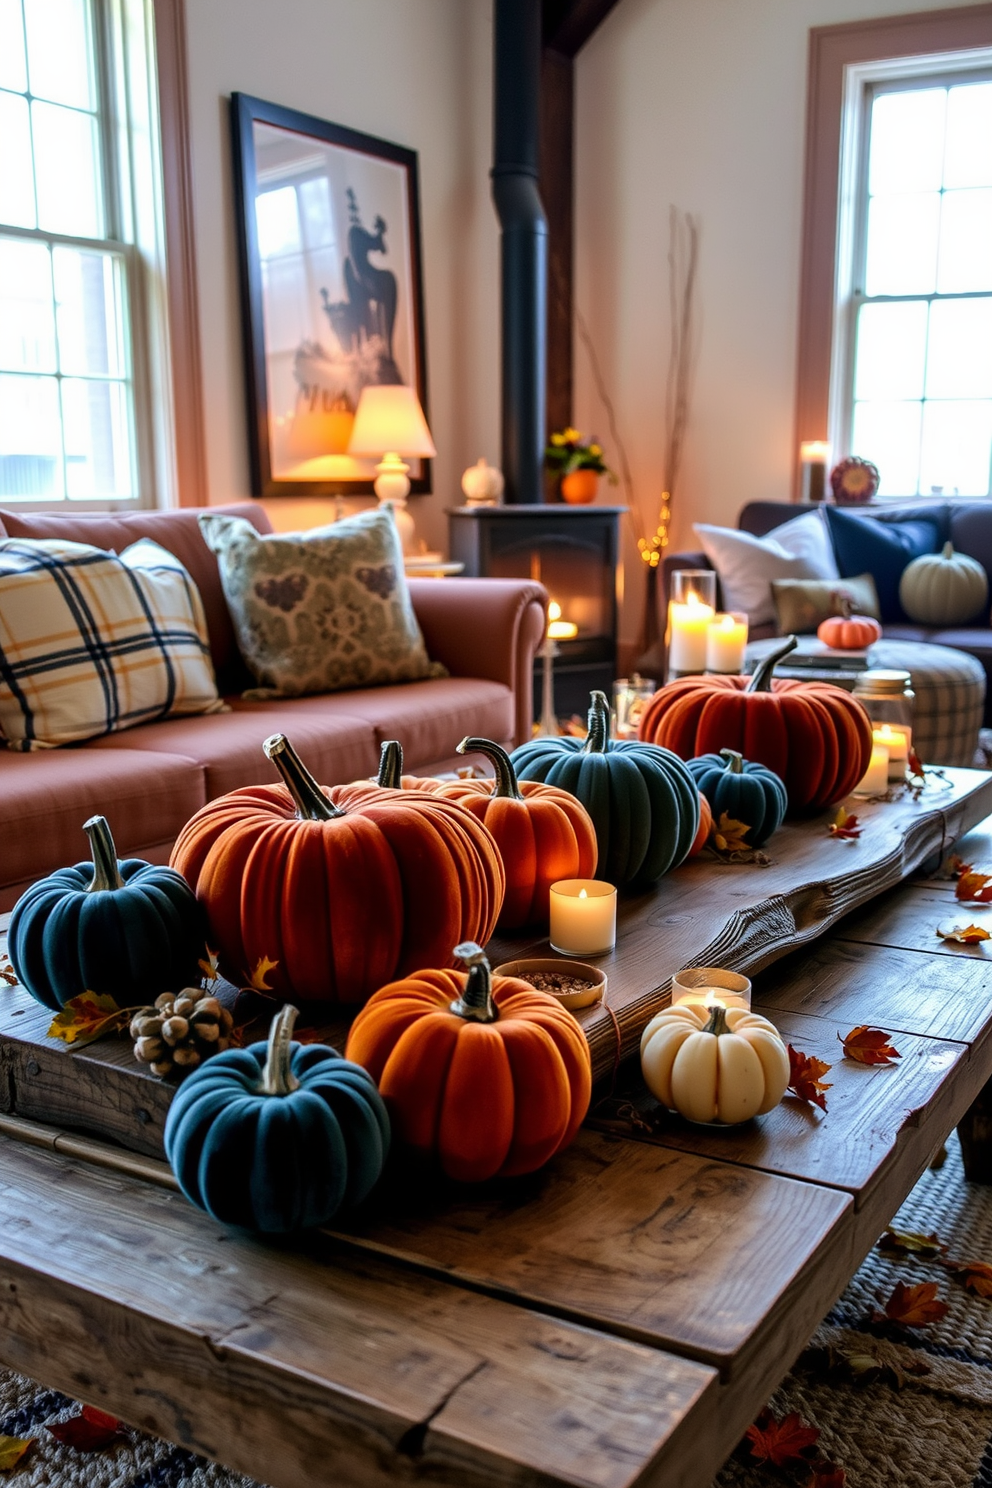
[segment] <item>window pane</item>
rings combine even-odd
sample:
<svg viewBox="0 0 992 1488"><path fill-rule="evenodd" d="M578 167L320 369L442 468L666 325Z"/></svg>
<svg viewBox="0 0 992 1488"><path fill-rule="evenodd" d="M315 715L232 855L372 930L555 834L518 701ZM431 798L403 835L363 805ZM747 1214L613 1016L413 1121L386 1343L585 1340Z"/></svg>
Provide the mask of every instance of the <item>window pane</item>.
<svg viewBox="0 0 992 1488"><path fill-rule="evenodd" d="M28 63L31 92L36 96L78 108L96 109L96 102L92 76L89 14L87 0L24 0L27 35Z"/></svg>
<svg viewBox="0 0 992 1488"><path fill-rule="evenodd" d="M299 214L296 190L291 186L261 193L256 199L256 216L259 254L262 261L276 256L299 251L302 246Z"/></svg>
<svg viewBox="0 0 992 1488"><path fill-rule="evenodd" d="M875 463L880 473L879 495L916 495L918 478L921 406L919 402L885 403L859 403L855 403L852 442L852 452Z"/></svg>
<svg viewBox="0 0 992 1488"><path fill-rule="evenodd" d="M927 331L927 301L905 303L862 305L858 319L855 382L855 398L880 400L921 399L923 392Z"/></svg>
<svg viewBox="0 0 992 1488"><path fill-rule="evenodd" d="M59 409L58 381L54 378L0 375L0 494L10 497L58 498L62 496L61 424Z"/></svg>
<svg viewBox="0 0 992 1488"><path fill-rule="evenodd" d="M104 232L96 120L90 116L45 103L34 103L31 108L35 150L39 228L79 236L102 237Z"/></svg>
<svg viewBox="0 0 992 1488"><path fill-rule="evenodd" d="M931 305L927 361L926 394L928 398L992 398L992 298L960 300L936 301Z"/></svg>
<svg viewBox="0 0 992 1488"><path fill-rule="evenodd" d="M52 251L58 322L60 365L64 374L91 374L121 377L126 375L120 293L114 257L108 254L57 247Z"/></svg>
<svg viewBox="0 0 992 1488"><path fill-rule="evenodd" d="M0 368L54 373L57 369L50 254L47 244L0 238Z"/></svg>
<svg viewBox="0 0 992 1488"><path fill-rule="evenodd" d="M942 182L946 89L938 88L885 93L876 97L872 105L869 168L869 192L873 195L883 193L918 193L938 189Z"/></svg>
<svg viewBox="0 0 992 1488"><path fill-rule="evenodd" d="M930 402L924 405L920 487L923 492L928 492L939 486L946 495L982 496L989 494L990 460L992 456L992 402L961 402Z"/></svg>
<svg viewBox="0 0 992 1488"><path fill-rule="evenodd" d="M950 88L948 98L944 177L944 188L992 186L992 82Z"/></svg>
<svg viewBox="0 0 992 1488"><path fill-rule="evenodd" d="M24 92L27 85L24 50L24 43L20 0L0 0L0 87Z"/></svg>
<svg viewBox="0 0 992 1488"><path fill-rule="evenodd" d="M66 476L67 494L70 499L125 498L132 494L129 428L126 387L119 383L97 382L67 379L62 382L62 403L65 426Z"/></svg>
<svg viewBox="0 0 992 1488"><path fill-rule="evenodd" d="M14 94L0 92L0 221L11 225L30 228L36 227L28 105L24 99Z"/></svg>
<svg viewBox="0 0 992 1488"><path fill-rule="evenodd" d="M940 294L992 289L992 188L948 192L943 195L937 288Z"/></svg>
<svg viewBox="0 0 992 1488"><path fill-rule="evenodd" d="M930 294L935 288L938 233L940 214L940 194L934 194L873 198L869 204L865 292L870 295Z"/></svg>

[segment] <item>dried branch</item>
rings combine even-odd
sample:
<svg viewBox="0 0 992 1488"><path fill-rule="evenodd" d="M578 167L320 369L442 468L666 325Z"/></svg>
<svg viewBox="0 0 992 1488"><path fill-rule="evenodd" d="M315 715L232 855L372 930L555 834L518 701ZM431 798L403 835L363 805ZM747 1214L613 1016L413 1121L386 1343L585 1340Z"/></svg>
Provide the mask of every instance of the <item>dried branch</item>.
<svg viewBox="0 0 992 1488"><path fill-rule="evenodd" d="M642 517L635 501L632 476L626 450L620 434L615 407L608 391L592 338L586 321L580 309L576 306L575 312L578 335L587 355L597 395L605 410L611 439L617 451L621 480L630 519L637 539L643 541L644 533Z"/></svg>

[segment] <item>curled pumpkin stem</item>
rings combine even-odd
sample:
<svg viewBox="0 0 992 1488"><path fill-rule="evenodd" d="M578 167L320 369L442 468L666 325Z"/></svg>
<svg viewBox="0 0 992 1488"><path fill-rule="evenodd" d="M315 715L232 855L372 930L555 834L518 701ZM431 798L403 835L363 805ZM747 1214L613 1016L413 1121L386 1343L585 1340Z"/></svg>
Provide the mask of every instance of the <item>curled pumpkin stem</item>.
<svg viewBox="0 0 992 1488"><path fill-rule="evenodd" d="M608 699L602 691L596 690L591 693L588 715L588 735L584 749L584 753L605 753L610 739L610 708Z"/></svg>
<svg viewBox="0 0 992 1488"><path fill-rule="evenodd" d="M498 1011L492 996L492 981L491 966L483 949L474 942L464 942L455 947L454 956L468 966L468 975L466 985L460 997L450 1004L450 1011L465 1020L486 1023L497 1021Z"/></svg>
<svg viewBox="0 0 992 1488"><path fill-rule="evenodd" d="M775 666L797 647L798 641L796 635L789 635L779 648L767 655L757 667L745 689L746 693L767 692L772 690L772 678Z"/></svg>
<svg viewBox="0 0 992 1488"><path fill-rule="evenodd" d="M326 797L318 784L306 767L285 735L277 734L266 739L262 746L264 754L274 764L296 805L297 815L301 820L326 821L339 817L345 814Z"/></svg>
<svg viewBox="0 0 992 1488"><path fill-rule="evenodd" d="M743 773L743 759L741 754L736 751L724 748L720 750L720 755L726 762L727 773L739 775Z"/></svg>
<svg viewBox="0 0 992 1488"><path fill-rule="evenodd" d="M124 881L120 873L115 844L106 818L96 814L84 823L83 829L88 838L94 869L93 877L85 892L115 891L124 887Z"/></svg>
<svg viewBox="0 0 992 1488"><path fill-rule="evenodd" d="M457 745L456 752L460 755L470 752L483 754L493 766L495 775L493 798L523 800L512 761L506 751L494 741L473 736L467 736Z"/></svg>
<svg viewBox="0 0 992 1488"><path fill-rule="evenodd" d="M291 1067L291 1045L294 1026L299 1013L294 1006L286 1004L272 1021L269 1032L266 1061L258 1087L260 1094L275 1096L285 1096L300 1088L300 1083L293 1073Z"/></svg>

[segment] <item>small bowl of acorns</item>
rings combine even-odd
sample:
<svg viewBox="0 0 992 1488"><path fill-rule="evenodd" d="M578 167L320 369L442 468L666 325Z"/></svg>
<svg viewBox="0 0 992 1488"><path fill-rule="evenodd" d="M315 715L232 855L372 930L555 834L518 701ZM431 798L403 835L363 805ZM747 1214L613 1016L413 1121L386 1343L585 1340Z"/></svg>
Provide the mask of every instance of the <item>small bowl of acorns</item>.
<svg viewBox="0 0 992 1488"><path fill-rule="evenodd" d="M514 977L527 981L538 990L548 992L565 1008L573 1012L601 1001L605 995L608 977L599 967L579 961L557 957L522 959L504 963L495 969L494 975Z"/></svg>

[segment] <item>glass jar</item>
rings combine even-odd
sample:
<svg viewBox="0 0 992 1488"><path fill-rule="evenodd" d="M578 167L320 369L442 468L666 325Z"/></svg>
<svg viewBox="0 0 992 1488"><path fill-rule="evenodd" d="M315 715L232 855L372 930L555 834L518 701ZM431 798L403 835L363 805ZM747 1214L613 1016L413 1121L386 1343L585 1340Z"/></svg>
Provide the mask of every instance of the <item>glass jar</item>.
<svg viewBox="0 0 992 1488"><path fill-rule="evenodd" d="M617 679L613 685L614 720L613 727L614 737L618 739L636 739L640 717L648 701L655 691L657 685L654 680L642 677L635 671L630 678Z"/></svg>
<svg viewBox="0 0 992 1488"><path fill-rule="evenodd" d="M884 746L888 751L888 780L897 783L904 780L912 745L914 698L911 673L904 671L870 669L858 675L852 694L864 707L872 721L874 746Z"/></svg>

